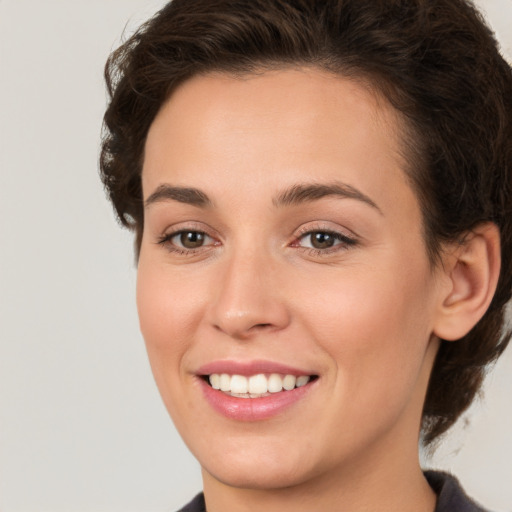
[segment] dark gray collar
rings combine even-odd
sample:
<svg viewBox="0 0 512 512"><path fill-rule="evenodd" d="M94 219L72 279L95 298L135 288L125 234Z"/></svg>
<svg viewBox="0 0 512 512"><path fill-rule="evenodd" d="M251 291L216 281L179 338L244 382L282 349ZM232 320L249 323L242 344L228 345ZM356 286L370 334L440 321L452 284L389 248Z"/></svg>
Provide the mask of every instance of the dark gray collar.
<svg viewBox="0 0 512 512"><path fill-rule="evenodd" d="M435 512L488 512L478 505L466 495L456 478L449 474L440 472L430 471L426 471L425 476L430 485L438 496Z"/></svg>

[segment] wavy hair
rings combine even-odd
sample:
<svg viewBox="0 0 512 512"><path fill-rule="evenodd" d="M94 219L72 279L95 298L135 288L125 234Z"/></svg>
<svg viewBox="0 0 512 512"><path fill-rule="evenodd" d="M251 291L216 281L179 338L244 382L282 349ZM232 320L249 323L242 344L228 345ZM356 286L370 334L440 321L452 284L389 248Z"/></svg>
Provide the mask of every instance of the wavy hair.
<svg viewBox="0 0 512 512"><path fill-rule="evenodd" d="M138 255L144 223L141 178L145 142L148 130L161 106L178 85L194 75L216 71L237 75L291 66L312 66L363 80L381 94L398 110L407 129L402 134L408 165L406 172L420 202L427 250L432 263L436 263L443 242L458 240L482 222L494 222L500 229L502 267L495 296L486 314L468 334L456 342L442 341L431 376L423 412L423 440L426 445L448 429L473 400L481 386L487 368L504 350L512 334L505 331L505 310L512 291L512 71L502 56L492 33L472 3L464 0L173 0L108 57L105 73L110 100L106 111L100 161L101 177L121 223L135 232Z"/></svg>

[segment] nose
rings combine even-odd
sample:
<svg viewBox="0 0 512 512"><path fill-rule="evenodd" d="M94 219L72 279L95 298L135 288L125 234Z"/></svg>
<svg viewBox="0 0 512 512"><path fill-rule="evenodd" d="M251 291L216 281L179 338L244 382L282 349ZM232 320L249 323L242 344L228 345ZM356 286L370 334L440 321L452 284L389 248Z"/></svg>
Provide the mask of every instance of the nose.
<svg viewBox="0 0 512 512"><path fill-rule="evenodd" d="M268 258L261 254L240 251L222 263L224 267L217 277L219 285L215 300L210 306L210 321L214 328L236 339L247 339L261 332L272 332L282 330L289 324L290 317L281 285L279 267Z"/></svg>

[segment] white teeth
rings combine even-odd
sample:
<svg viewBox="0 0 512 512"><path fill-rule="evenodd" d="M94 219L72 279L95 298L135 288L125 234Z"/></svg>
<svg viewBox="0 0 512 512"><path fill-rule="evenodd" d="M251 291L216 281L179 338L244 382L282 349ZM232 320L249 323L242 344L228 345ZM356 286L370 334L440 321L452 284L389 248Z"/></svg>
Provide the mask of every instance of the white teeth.
<svg viewBox="0 0 512 512"><path fill-rule="evenodd" d="M231 393L240 394L244 394L248 392L248 381L247 377L239 375L233 375L231 378L231 383L230 387Z"/></svg>
<svg viewBox="0 0 512 512"><path fill-rule="evenodd" d="M269 392L274 393L282 391L283 385L283 381L282 377L278 374L271 374L268 380L268 390Z"/></svg>
<svg viewBox="0 0 512 512"><path fill-rule="evenodd" d="M290 391L297 387L301 387L307 384L310 380L310 376L303 375L297 377L291 374L283 375L275 373L268 376L264 374L258 374L248 377L236 374L231 375L225 374L210 374L209 381L212 387L240 398L258 398L262 396L268 396L268 393L277 393L283 391Z"/></svg>
<svg viewBox="0 0 512 512"><path fill-rule="evenodd" d="M283 388L286 390L291 390L295 388L296 382L296 377L293 375L286 375L283 380Z"/></svg>
<svg viewBox="0 0 512 512"><path fill-rule="evenodd" d="M231 387L231 377L227 374L221 374L220 377L220 390L225 392L230 391Z"/></svg>
<svg viewBox="0 0 512 512"><path fill-rule="evenodd" d="M248 389L250 394L262 394L268 392L267 384L267 380L264 374L260 374L249 377Z"/></svg>
<svg viewBox="0 0 512 512"><path fill-rule="evenodd" d="M301 387L305 385L309 382L310 378L309 376L298 376L296 382L296 387Z"/></svg>
<svg viewBox="0 0 512 512"><path fill-rule="evenodd" d="M211 386L215 389L220 389L220 376L217 374L214 374L210 375L209 379Z"/></svg>

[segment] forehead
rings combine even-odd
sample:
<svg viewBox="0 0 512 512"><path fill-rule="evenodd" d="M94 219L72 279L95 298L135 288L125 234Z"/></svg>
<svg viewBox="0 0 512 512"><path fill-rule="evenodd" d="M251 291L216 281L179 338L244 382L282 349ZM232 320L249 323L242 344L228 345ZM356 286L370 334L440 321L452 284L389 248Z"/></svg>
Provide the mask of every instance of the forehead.
<svg viewBox="0 0 512 512"><path fill-rule="evenodd" d="M277 123L294 137L304 127L321 129L323 124L328 131L337 125L339 131L344 129L347 122L351 123L351 131L355 131L365 123L355 123L356 117L367 123L363 128L366 132L370 124L384 129L387 137L398 145L402 118L377 89L371 86L367 80L346 77L311 66L307 67L270 70L236 76L219 72L197 75L178 86L161 108L149 131L148 144L150 148L154 132L166 124L166 136L189 135L191 129L197 134L217 133L221 128L228 128L235 135L255 127L259 119Z"/></svg>
<svg viewBox="0 0 512 512"><path fill-rule="evenodd" d="M234 135L241 134L241 130L254 128L259 120L267 120L286 128L292 137L309 123L309 127L332 131L332 127L340 127L331 134L346 129L347 123L351 123L351 132L361 128L366 132L370 125L377 126L398 149L403 118L377 90L365 80L346 77L313 67L301 67L259 72L238 76L218 72L194 76L177 87L161 108L149 130L146 146L146 150L151 149L153 144L161 141L155 132L166 137L188 137L191 130L203 136L217 133L220 128L228 128ZM360 119L362 123L355 123L356 119Z"/></svg>
<svg viewBox="0 0 512 512"><path fill-rule="evenodd" d="M146 197L165 180L183 186L197 186L199 181L203 190L225 195L228 189L236 192L238 197L256 194L263 180L268 187L262 193L292 185L296 182L341 180L363 191L369 196L387 194L387 201L395 201L400 194L394 182L406 183L405 164L401 149L401 123L399 115L384 98L365 84L313 68L294 68L238 77L217 73L196 76L182 84L162 107L148 133L143 172L143 190Z"/></svg>

